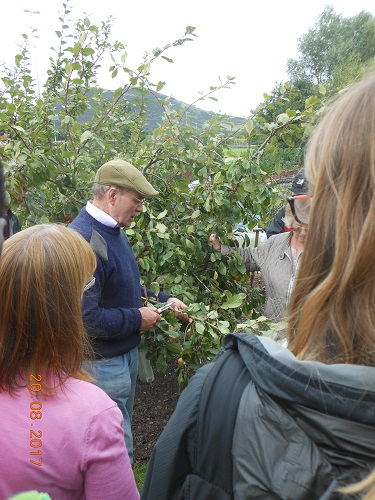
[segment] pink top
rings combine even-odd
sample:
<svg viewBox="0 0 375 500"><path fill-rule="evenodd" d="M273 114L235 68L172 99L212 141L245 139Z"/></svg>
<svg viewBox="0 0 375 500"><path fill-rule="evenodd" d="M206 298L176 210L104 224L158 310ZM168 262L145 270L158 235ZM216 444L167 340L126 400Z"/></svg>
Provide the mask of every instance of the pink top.
<svg viewBox="0 0 375 500"><path fill-rule="evenodd" d="M1 422L0 447L2 457L0 471L0 500L3 500L19 492L33 489L49 494L52 500L139 500L139 495L126 449L122 427L122 415L116 403L112 400L98 387L90 383L70 378L65 385L65 394L61 393L55 397L38 401L38 392L29 392L28 388L21 388L14 397L4 392L0 393ZM34 383L31 389L38 390L43 381L37 382L37 373L30 383Z"/></svg>

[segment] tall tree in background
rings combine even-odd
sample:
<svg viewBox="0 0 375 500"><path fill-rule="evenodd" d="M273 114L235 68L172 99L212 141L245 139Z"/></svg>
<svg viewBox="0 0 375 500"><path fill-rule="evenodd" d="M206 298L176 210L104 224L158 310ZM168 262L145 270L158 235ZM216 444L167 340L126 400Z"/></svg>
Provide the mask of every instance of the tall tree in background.
<svg viewBox="0 0 375 500"><path fill-rule="evenodd" d="M363 11L353 17L345 18L341 14L336 14L332 7L327 6L317 20L313 29L309 29L307 33L300 38L298 48L301 55L298 59L288 59L287 70L292 84L307 82L317 87L322 84L330 93L339 90L352 82L374 64L375 54L375 17L370 13Z"/></svg>

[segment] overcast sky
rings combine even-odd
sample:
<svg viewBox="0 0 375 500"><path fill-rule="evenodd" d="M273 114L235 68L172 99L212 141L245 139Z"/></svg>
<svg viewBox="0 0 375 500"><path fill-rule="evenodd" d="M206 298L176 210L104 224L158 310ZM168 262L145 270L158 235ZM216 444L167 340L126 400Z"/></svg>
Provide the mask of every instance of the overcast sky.
<svg viewBox="0 0 375 500"><path fill-rule="evenodd" d="M236 77L236 85L215 95L220 102L200 101L197 105L204 109L236 116L248 116L253 108L262 100L264 92L270 92L276 83L287 81L286 68L287 58L298 58L298 38L312 28L327 4L332 6L337 13L349 18L364 9L375 15L375 0L337 0L329 2L322 0L305 1L301 0L270 0L266 1L236 0L227 1L217 0L152 0L127 1L109 0L71 0L71 19L75 20L85 12L95 24L112 15L115 19L111 37L125 43L129 56L129 66L134 67L142 62L142 54L171 42L183 35L186 26L195 26L197 36L193 41L172 49L166 55L174 60L173 65L159 59L152 71L152 79L167 81L162 92L189 104L199 97L199 92L206 92L210 86L219 85L219 76L224 81L227 75ZM0 35L1 47L0 60L12 61L17 51L17 45L21 40L21 34L29 30L30 25L39 30L39 39L36 43L35 64L41 82L48 65L49 47L57 42L55 31L60 28L59 14L62 10L63 0L14 0L6 3L2 10ZM104 88L113 89L120 85L104 77L100 83ZM39 13L29 14L26 10Z"/></svg>

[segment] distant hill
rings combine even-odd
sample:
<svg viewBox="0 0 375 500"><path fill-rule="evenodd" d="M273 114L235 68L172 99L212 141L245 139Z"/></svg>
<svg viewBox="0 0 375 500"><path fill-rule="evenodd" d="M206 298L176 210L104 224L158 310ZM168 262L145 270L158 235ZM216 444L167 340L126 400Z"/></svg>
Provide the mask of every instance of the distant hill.
<svg viewBox="0 0 375 500"><path fill-rule="evenodd" d="M168 99L169 105L175 110L188 108L186 115L186 120L189 124L198 129L200 129L209 121L211 117L217 115L217 113L209 112L201 109L195 106L189 106L189 105L171 97L158 93L151 94L150 92L142 91L143 92L142 96L147 107L146 131L151 132L162 124L163 107L157 102L158 99L163 100ZM125 97L127 101L136 107L136 99L140 98L141 94L135 90L130 90ZM239 127L246 123L244 118L228 116L229 120ZM110 103L113 98L113 91L106 90L104 95Z"/></svg>

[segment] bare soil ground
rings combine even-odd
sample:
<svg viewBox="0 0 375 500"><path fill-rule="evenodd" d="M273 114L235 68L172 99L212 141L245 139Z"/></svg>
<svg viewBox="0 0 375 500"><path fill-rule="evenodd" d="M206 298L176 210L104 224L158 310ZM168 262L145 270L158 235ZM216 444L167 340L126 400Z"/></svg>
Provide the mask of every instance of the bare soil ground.
<svg viewBox="0 0 375 500"><path fill-rule="evenodd" d="M179 396L179 388L175 372L177 365L176 361L172 361L167 370L166 374L160 375L154 369L155 380L150 383L142 383L138 378L136 389L132 426L134 445L134 465L140 465L148 462L153 448L159 436L174 410Z"/></svg>

